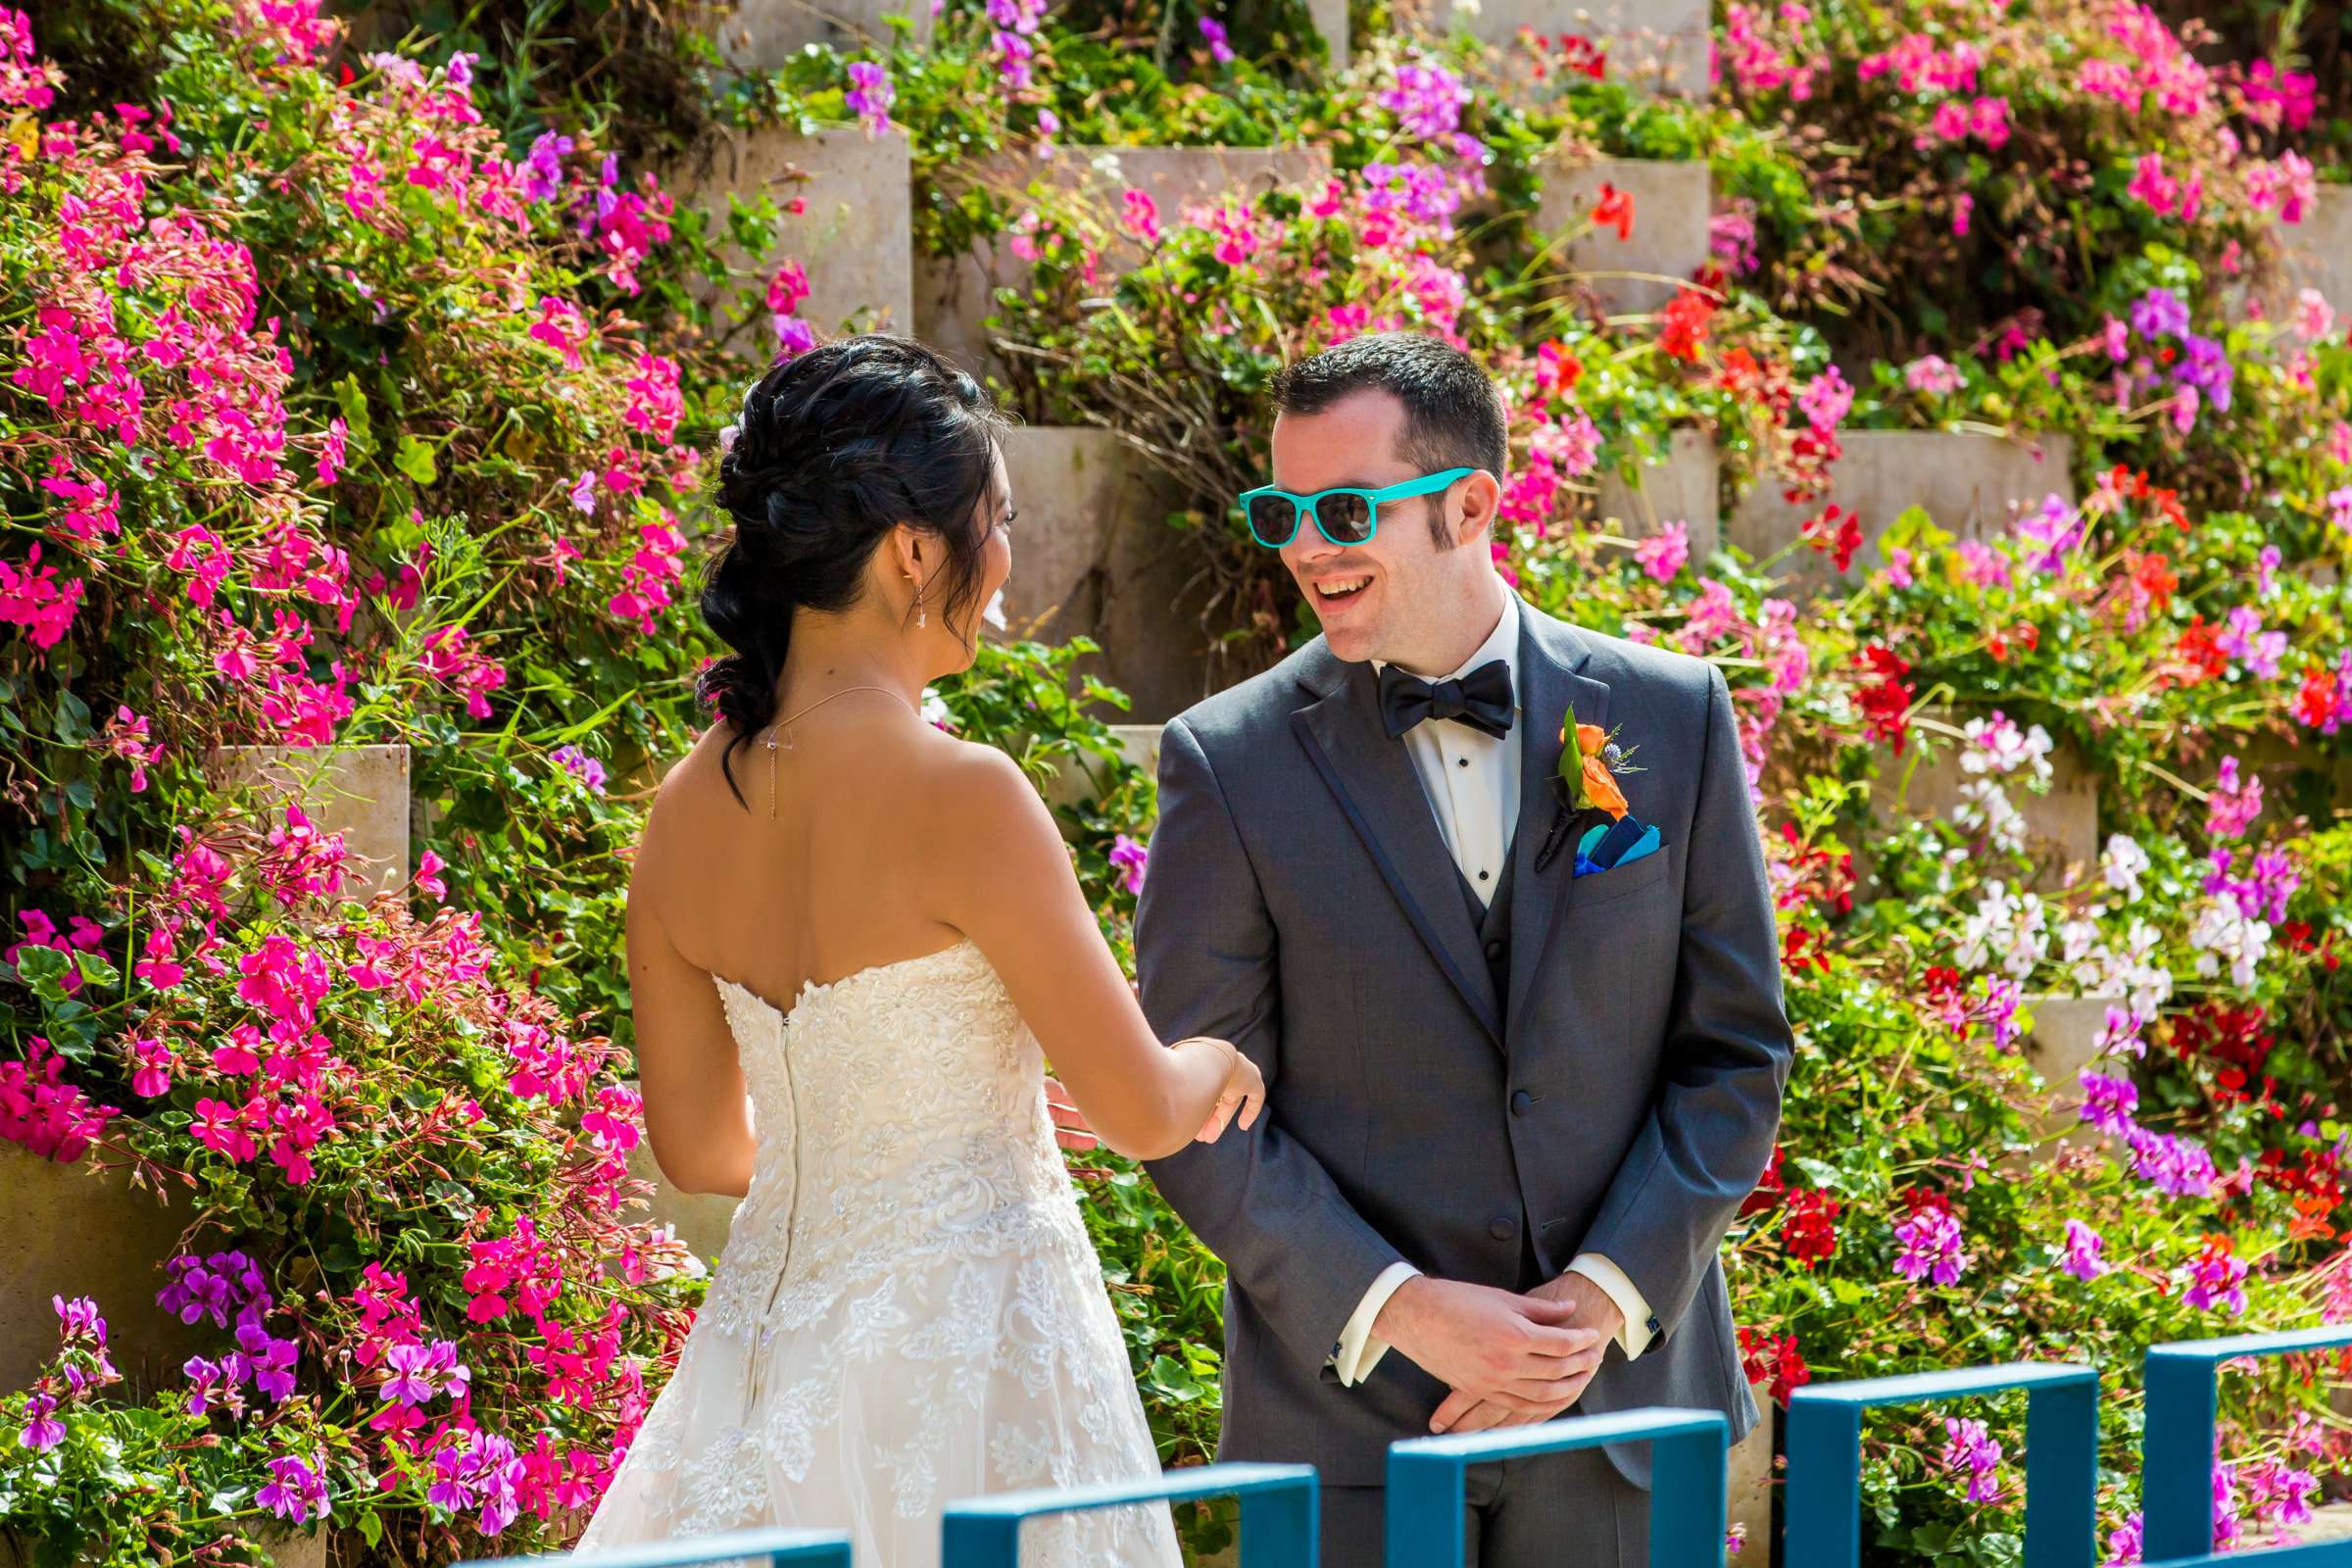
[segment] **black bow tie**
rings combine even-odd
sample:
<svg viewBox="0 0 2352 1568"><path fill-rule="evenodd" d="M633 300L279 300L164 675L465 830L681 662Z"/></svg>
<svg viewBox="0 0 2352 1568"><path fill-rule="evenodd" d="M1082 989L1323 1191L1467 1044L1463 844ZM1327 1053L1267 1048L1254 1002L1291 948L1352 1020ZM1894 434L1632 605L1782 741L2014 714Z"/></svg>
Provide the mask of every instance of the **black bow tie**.
<svg viewBox="0 0 2352 1568"><path fill-rule="evenodd" d="M1378 680L1383 723L1391 738L1400 737L1425 718L1454 719L1500 740L1509 732L1515 711L1509 667L1503 660L1495 660L1457 679L1429 683L1393 664L1384 665Z"/></svg>

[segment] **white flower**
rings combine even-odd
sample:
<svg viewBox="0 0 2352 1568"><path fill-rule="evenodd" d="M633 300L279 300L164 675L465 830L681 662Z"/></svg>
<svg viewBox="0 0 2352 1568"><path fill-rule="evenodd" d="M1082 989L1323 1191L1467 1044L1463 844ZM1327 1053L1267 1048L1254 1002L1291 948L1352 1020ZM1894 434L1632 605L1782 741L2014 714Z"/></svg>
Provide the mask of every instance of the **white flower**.
<svg viewBox="0 0 2352 1568"><path fill-rule="evenodd" d="M1964 729L1967 745L1960 760L1963 770L1972 773L1997 772L2006 774L2028 767L2036 779L2047 781L2053 773L2048 759L2055 745L2045 729L2037 724L2026 732L1996 710L1988 718L1972 718Z"/></svg>
<svg viewBox="0 0 2352 1568"><path fill-rule="evenodd" d="M2135 903L2141 895L2140 877L2150 868L2151 862L2145 851L2130 836L2119 832L2111 835L2102 858L2102 869L2106 886L2123 896L2126 903Z"/></svg>
<svg viewBox="0 0 2352 1568"><path fill-rule="evenodd" d="M1004 603L1004 593L1001 587L993 596L983 612L983 620L990 627L1001 632L1006 630L1008 624Z"/></svg>
<svg viewBox="0 0 2352 1568"><path fill-rule="evenodd" d="M2011 978L2024 979L2045 956L2049 939L2046 910L2036 894L2012 895L2000 881L1986 882L1981 904L1965 923L1956 956L1962 968L1980 968L1996 956Z"/></svg>
<svg viewBox="0 0 2352 1568"><path fill-rule="evenodd" d="M953 716L945 700L934 688L926 687L921 696L920 715L925 721L944 729L953 728Z"/></svg>
<svg viewBox="0 0 2352 1568"><path fill-rule="evenodd" d="M2196 972L2205 977L2217 975L2224 959L2229 962L2232 983L2240 988L2252 985L2258 964L2269 944L2271 929L2267 922L2245 918L2232 900L2219 899L2207 902L2187 936L2191 946L2199 950Z"/></svg>
<svg viewBox="0 0 2352 1568"><path fill-rule="evenodd" d="M1123 186L1127 183L1117 155L1106 150L1092 160L1090 166L1095 172L1114 185Z"/></svg>
<svg viewBox="0 0 2352 1568"><path fill-rule="evenodd" d="M2030 825L2014 806L2005 790L1991 778L1979 778L1962 783L1959 792L1963 802L1954 809L1953 818L1960 826L1975 831L1981 830L1994 849L2011 855L2025 852Z"/></svg>

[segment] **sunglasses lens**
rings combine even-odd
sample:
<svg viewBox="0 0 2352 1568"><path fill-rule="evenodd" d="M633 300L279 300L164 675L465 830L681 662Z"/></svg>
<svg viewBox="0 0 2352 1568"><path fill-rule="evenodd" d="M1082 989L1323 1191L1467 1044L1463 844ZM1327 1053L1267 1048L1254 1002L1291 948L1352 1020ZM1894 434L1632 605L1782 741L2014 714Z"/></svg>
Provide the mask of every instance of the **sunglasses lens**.
<svg viewBox="0 0 2352 1568"><path fill-rule="evenodd" d="M1316 502L1316 516L1319 527L1327 539L1334 544L1350 545L1363 543L1371 537L1373 511L1369 498L1358 494L1328 494Z"/></svg>
<svg viewBox="0 0 2352 1568"><path fill-rule="evenodd" d="M1260 544L1274 548L1286 546L1295 534L1298 523L1297 505L1285 494L1254 497L1249 502L1248 518L1252 534Z"/></svg>

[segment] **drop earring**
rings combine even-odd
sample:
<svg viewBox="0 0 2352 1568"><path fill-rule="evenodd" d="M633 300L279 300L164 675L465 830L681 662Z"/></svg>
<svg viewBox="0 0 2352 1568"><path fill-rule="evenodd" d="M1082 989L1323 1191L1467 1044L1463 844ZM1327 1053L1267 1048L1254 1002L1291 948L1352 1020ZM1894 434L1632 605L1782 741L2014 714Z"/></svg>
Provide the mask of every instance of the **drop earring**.
<svg viewBox="0 0 2352 1568"><path fill-rule="evenodd" d="M927 628L927 611L924 607L924 585L916 583L916 593L914 599L914 605L918 612L917 629ZM917 582L910 571L906 575L909 582Z"/></svg>

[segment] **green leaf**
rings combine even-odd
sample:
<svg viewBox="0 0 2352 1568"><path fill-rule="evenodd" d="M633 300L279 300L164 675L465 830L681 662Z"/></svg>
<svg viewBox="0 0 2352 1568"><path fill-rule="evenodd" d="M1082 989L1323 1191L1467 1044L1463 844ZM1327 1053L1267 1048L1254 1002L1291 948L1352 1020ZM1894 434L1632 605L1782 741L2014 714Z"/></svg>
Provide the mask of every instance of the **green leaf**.
<svg viewBox="0 0 2352 1568"><path fill-rule="evenodd" d="M393 459L395 468L422 487L436 483L437 467L431 447L414 434L403 432Z"/></svg>

